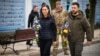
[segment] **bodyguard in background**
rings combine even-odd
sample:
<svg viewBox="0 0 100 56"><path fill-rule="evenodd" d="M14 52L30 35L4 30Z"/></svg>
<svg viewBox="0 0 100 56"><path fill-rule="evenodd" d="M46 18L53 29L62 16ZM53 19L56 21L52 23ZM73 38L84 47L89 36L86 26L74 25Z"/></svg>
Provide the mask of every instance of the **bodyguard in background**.
<svg viewBox="0 0 100 56"><path fill-rule="evenodd" d="M33 26L33 22L36 15L39 20L38 8L38 6L36 5L34 5L32 10L30 14L29 13L28 24L28 28L31 28Z"/></svg>
<svg viewBox="0 0 100 56"><path fill-rule="evenodd" d="M62 48L64 51L64 55L68 55L68 49L67 45L64 44L65 41L66 43L68 42L63 40L67 40L67 38L62 36L61 31L62 30L61 27L63 26L67 16L67 11L62 7L61 2L62 1L57 1L56 4L56 8L52 10L52 16L54 16L55 21L57 29L57 41L56 45L53 45L53 56L57 56L57 53L60 40L59 42L59 40L61 35L62 44Z"/></svg>
<svg viewBox="0 0 100 56"><path fill-rule="evenodd" d="M28 28L31 29L33 25L34 21L34 19L36 16L39 21L38 7L37 5L34 5L32 10L29 16L28 21ZM32 46L32 44L30 40L28 40L26 44Z"/></svg>

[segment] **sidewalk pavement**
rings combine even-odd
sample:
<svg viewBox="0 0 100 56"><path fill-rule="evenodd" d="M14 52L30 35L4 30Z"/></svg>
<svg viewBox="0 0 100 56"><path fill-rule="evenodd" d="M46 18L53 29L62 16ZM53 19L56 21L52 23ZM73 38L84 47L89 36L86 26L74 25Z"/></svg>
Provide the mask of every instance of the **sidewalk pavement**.
<svg viewBox="0 0 100 56"><path fill-rule="evenodd" d="M36 43L37 42L33 41L33 46L29 49L31 50L27 50L27 47L26 42L20 42L15 44L15 49L21 54L17 55L10 49L7 49L6 53L3 55L0 54L0 55L1 56L39 56L39 48ZM93 44L98 43L100 43L100 29L96 29L94 32L94 35ZM58 53L62 52L63 50L62 49L62 45L60 44L58 49ZM0 53L4 50L2 49L0 45ZM86 41L86 39L84 42L85 45ZM11 47L12 47L12 45L8 45ZM51 53L52 53L52 52L51 51Z"/></svg>
<svg viewBox="0 0 100 56"><path fill-rule="evenodd" d="M94 37L92 41L92 44L100 43L100 29L96 29L95 31L94 29ZM59 46L58 53L63 52L62 45L60 44ZM84 46L86 46L86 42L87 42L85 38L84 42ZM52 52L51 51L51 53L52 53Z"/></svg>
<svg viewBox="0 0 100 56"><path fill-rule="evenodd" d="M39 54L39 48L36 43L35 40L32 47L31 45L31 47L28 51L27 49L28 45L27 47L26 42L20 42L15 44L15 51L16 49L19 53L19 55L17 55L10 49L9 48L7 49L5 54L3 55L0 54L0 56L35 56L38 52ZM1 46L0 47L0 53L4 51L3 50ZM13 44L9 45L9 47L14 47L11 45Z"/></svg>
<svg viewBox="0 0 100 56"><path fill-rule="evenodd" d="M100 56L100 49L99 51L100 47L100 43L96 43L94 44L93 44L89 46L85 46L83 49L82 56ZM64 55L64 52L61 52L56 55L59 56L71 56L69 49L68 52L69 50L69 55ZM52 56L52 55L51 54L51 56Z"/></svg>

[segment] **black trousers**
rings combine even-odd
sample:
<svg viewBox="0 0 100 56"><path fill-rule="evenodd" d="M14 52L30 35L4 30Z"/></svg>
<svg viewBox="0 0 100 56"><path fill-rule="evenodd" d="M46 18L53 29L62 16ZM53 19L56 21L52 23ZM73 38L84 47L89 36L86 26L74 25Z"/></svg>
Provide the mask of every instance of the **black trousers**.
<svg viewBox="0 0 100 56"><path fill-rule="evenodd" d="M52 39L40 39L40 55L43 56L50 56L50 50L52 43Z"/></svg>
<svg viewBox="0 0 100 56"><path fill-rule="evenodd" d="M32 45L31 40L27 40L26 45L30 45L31 46Z"/></svg>
<svg viewBox="0 0 100 56"><path fill-rule="evenodd" d="M80 41L78 42L70 42L69 40L69 45L71 56L82 56L83 44L84 43Z"/></svg>

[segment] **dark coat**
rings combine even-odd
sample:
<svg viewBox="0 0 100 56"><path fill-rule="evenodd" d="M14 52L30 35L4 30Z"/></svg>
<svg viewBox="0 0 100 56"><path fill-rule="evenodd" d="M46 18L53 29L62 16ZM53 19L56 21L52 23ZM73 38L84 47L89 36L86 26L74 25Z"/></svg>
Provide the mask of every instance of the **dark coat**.
<svg viewBox="0 0 100 56"><path fill-rule="evenodd" d="M39 31L39 35L40 39L53 39L51 40L56 41L57 30L56 29L55 21L53 17L50 17L46 18L40 18L40 23L41 27Z"/></svg>
<svg viewBox="0 0 100 56"><path fill-rule="evenodd" d="M36 17L37 15L37 19L39 19L39 15L38 12L33 12L33 10L32 10L29 16L28 23L28 27L32 27L33 25L35 15Z"/></svg>
<svg viewBox="0 0 100 56"><path fill-rule="evenodd" d="M79 11L79 15L73 17L71 11L68 15L67 22L69 22L71 32L68 39L70 40L68 41L84 41L85 31L86 33L86 37L88 41L91 41L92 40L91 29L90 23L88 21L84 16L85 15L81 12L83 11Z"/></svg>
<svg viewBox="0 0 100 56"><path fill-rule="evenodd" d="M90 11L89 9L85 9L85 11L87 19L89 19Z"/></svg>

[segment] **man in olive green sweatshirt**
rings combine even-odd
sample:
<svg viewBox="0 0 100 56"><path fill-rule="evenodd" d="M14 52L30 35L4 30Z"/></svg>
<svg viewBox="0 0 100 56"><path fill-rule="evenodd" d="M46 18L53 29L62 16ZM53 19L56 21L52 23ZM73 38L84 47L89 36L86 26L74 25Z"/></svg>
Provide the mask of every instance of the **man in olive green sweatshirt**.
<svg viewBox="0 0 100 56"><path fill-rule="evenodd" d="M83 45L85 33L86 32L87 45L90 45L92 42L91 27L91 26L87 19L86 18L83 13L79 8L79 3L75 2L73 2L71 8L71 13L70 11L66 20L68 22L69 22L70 31L71 31L68 37L69 45L71 56L82 56Z"/></svg>

